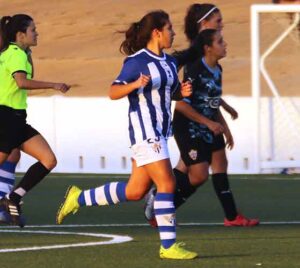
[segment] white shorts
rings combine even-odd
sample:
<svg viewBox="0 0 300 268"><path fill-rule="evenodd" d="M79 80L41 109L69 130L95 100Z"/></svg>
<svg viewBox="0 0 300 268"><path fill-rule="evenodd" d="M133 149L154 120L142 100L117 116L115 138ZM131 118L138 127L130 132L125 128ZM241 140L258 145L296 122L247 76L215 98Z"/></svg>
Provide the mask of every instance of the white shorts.
<svg viewBox="0 0 300 268"><path fill-rule="evenodd" d="M133 153L133 159L135 160L138 167L155 162L161 160L165 159L170 158L168 149L167 144L167 140L164 138L157 137L155 138L150 138L132 146L131 148Z"/></svg>

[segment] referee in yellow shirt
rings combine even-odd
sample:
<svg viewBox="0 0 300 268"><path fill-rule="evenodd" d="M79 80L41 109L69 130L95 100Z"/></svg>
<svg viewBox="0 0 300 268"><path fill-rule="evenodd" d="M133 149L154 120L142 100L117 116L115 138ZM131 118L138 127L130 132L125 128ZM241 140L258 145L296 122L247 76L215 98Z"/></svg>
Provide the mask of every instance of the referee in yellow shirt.
<svg viewBox="0 0 300 268"><path fill-rule="evenodd" d="M10 153L14 148L18 148L38 160L29 168L20 182L10 194L0 200L0 207L10 215L9 224L22 226L23 228L24 224L20 219L20 200L55 167L57 162L54 154L48 143L39 132L32 127L26 122L27 94L27 90L44 89L53 89L58 90L64 93L71 87L64 83L56 83L32 80L33 69L31 58L29 54L31 46L36 46L38 34L33 20L30 16L23 14L18 14L11 17L9 16L2 17L0 23L1 36L0 49L0 165L5 162Z"/></svg>

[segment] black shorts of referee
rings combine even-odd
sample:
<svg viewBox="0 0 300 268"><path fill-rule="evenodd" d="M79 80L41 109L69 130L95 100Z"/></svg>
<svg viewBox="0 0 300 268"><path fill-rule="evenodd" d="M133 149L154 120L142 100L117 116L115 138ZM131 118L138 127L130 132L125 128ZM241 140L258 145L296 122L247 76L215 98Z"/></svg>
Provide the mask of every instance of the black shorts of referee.
<svg viewBox="0 0 300 268"><path fill-rule="evenodd" d="M9 154L12 150L19 147L26 141L35 136L39 134L39 132L29 125L26 121L27 115L26 110L17 110L0 104L0 152Z"/></svg>

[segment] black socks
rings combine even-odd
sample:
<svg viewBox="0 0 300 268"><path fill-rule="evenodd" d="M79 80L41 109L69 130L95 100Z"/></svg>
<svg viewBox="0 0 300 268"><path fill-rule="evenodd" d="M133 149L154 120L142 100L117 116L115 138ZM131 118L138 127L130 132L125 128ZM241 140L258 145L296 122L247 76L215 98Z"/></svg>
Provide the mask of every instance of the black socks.
<svg viewBox="0 0 300 268"><path fill-rule="evenodd" d="M176 187L174 199L174 204L176 209L182 205L197 189L198 188L192 185L191 186L188 175L182 172L175 168L173 170L176 180Z"/></svg>
<svg viewBox="0 0 300 268"><path fill-rule="evenodd" d="M212 175L212 180L215 191L220 201L224 211L225 215L225 217L229 220L234 220L236 217L238 213L236 208L234 199L230 189L227 173L218 173Z"/></svg>
<svg viewBox="0 0 300 268"><path fill-rule="evenodd" d="M15 190L9 195L9 199L18 204L23 196L42 180L50 171L43 165L39 162L38 162L34 164L29 168L20 182L15 188Z"/></svg>

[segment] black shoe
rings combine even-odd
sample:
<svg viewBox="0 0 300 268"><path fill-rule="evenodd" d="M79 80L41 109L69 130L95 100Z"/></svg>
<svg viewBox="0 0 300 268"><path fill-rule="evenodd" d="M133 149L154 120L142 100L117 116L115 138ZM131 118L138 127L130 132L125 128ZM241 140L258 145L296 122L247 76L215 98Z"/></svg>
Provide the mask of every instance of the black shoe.
<svg viewBox="0 0 300 268"><path fill-rule="evenodd" d="M25 225L24 220L24 218L21 219L21 209L19 204L17 204L10 200L5 197L0 200L0 207L9 214L10 218L10 220L9 224L14 225L20 226L22 229Z"/></svg>

